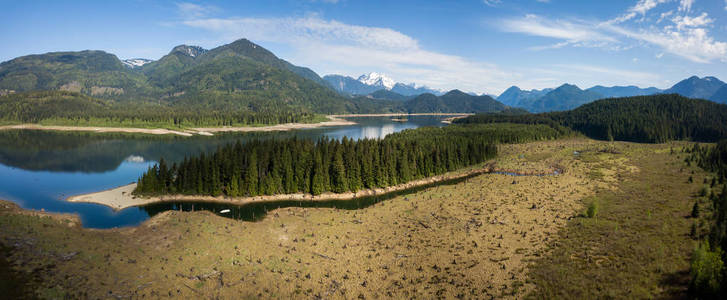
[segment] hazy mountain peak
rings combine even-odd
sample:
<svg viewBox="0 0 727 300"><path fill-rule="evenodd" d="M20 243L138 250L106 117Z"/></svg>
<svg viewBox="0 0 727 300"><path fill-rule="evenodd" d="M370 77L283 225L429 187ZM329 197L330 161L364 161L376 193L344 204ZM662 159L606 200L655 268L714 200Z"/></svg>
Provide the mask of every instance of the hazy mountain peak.
<svg viewBox="0 0 727 300"><path fill-rule="evenodd" d="M574 89L581 90L578 86L574 84L565 83L563 84L557 88L555 89Z"/></svg>
<svg viewBox="0 0 727 300"><path fill-rule="evenodd" d="M507 91L513 92L517 92L522 91L518 86L514 86L514 85L509 88L504 91L506 92L503 92L503 94L509 92Z"/></svg>
<svg viewBox="0 0 727 300"><path fill-rule="evenodd" d="M669 89L663 92L668 93L676 93L686 97L693 98L708 99L714 95L725 83L715 77L709 76L701 78L696 76L692 76L677 83Z"/></svg>
<svg viewBox="0 0 727 300"><path fill-rule="evenodd" d="M452 89L454 90L451 90L444 95L445 96L464 95L466 95L473 96L469 94L461 91L462 90L456 89Z"/></svg>

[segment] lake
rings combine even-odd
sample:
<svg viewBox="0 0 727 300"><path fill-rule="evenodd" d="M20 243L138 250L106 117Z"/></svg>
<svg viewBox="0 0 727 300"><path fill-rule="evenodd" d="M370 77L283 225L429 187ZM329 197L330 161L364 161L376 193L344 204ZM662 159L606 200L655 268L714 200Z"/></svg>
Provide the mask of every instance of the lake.
<svg viewBox="0 0 727 300"><path fill-rule="evenodd" d="M71 203L64 200L68 196L99 191L125 185L134 181L161 157L170 162L181 161L184 157L215 150L218 146L239 141L244 142L253 139L261 139L294 137L310 139L325 137L339 139L346 137L355 139L368 138L382 138L391 133L424 126L443 126L442 120L449 116L409 116L408 122L395 122L389 117L361 117L347 118L359 124L353 125L278 132L224 133L209 137L205 136L181 137L171 135L159 136L134 134L62 132L23 130L0 131L0 198L12 201L24 208L79 215L84 227L97 228L107 228L137 225L156 213L171 209L194 209L191 205L180 205L174 204L143 207L133 207L118 211L102 205L86 203ZM217 210L219 205L198 205L197 209ZM238 208L233 208L233 213L246 214ZM370 204L376 202L378 198L363 201ZM356 203L343 205L362 207Z"/></svg>

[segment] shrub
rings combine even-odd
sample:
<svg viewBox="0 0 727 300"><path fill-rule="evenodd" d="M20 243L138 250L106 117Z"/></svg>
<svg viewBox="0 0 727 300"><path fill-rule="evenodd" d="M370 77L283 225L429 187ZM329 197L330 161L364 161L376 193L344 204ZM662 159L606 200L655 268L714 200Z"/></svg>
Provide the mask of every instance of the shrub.
<svg viewBox="0 0 727 300"><path fill-rule="evenodd" d="M693 239L697 239L697 225L695 221L691 226L690 235Z"/></svg>
<svg viewBox="0 0 727 300"><path fill-rule="evenodd" d="M712 251L707 240L698 245L694 253L692 260L690 274L691 272L690 292L699 298L718 298L720 293L720 288L724 266L721 256L722 256L721 249L718 247Z"/></svg>
<svg viewBox="0 0 727 300"><path fill-rule="evenodd" d="M697 201L696 200L693 206L691 214L692 218L699 218L699 202Z"/></svg>
<svg viewBox="0 0 727 300"><path fill-rule="evenodd" d="M706 185L702 187L699 191L699 195L700 197L704 197L708 195L709 193L709 189Z"/></svg>
<svg viewBox="0 0 727 300"><path fill-rule="evenodd" d="M592 218L596 217L599 208L598 203L596 200L594 200L589 203L587 208L586 215L588 218Z"/></svg>

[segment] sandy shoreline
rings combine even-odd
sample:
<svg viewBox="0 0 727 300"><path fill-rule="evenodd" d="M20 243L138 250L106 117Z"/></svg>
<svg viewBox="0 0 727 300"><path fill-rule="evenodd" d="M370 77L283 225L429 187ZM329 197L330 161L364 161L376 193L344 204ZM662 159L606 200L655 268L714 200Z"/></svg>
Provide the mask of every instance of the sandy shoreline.
<svg viewBox="0 0 727 300"><path fill-rule="evenodd" d="M259 127L222 127L200 128L192 128L192 130L199 132L211 133L214 132L257 132L280 131L286 131L296 129L306 129L322 127L354 125L358 123L349 120L341 119L336 116L325 116L330 120L317 123L290 123L267 126Z"/></svg>
<svg viewBox="0 0 727 300"><path fill-rule="evenodd" d="M205 134L198 132L192 132L187 130L183 131L164 129L127 128L125 127L106 127L84 126L56 126L50 125L28 124L20 124L18 125L12 125L0 126L0 130L11 130L15 129L30 130L68 131L98 132L101 133L139 133L159 135L172 134L182 136L191 136L194 134Z"/></svg>
<svg viewBox="0 0 727 300"><path fill-rule="evenodd" d="M337 118L350 117L385 117L408 116L466 116L475 115L472 113L385 113L383 114L349 114L329 115L329 117Z"/></svg>
<svg viewBox="0 0 727 300"><path fill-rule="evenodd" d="M335 116L327 116L328 121L316 123L290 123L256 127L252 126L236 127L195 128L183 130L156 129L115 127L81 126L60 126L32 124L24 124L0 126L0 130L11 130L15 129L28 130L72 131L77 131L107 133L138 133L159 135L170 134L188 137L195 135L200 135L211 136L213 132L255 132L278 131L284 131L298 129L307 129L321 127L355 125L356 122L341 119Z"/></svg>
<svg viewBox="0 0 727 300"><path fill-rule="evenodd" d="M65 201L92 203L105 205L115 210L121 210L129 207L166 202L207 202L240 205L259 202L268 202L284 200L315 201L340 200L349 200L362 197L377 195L381 195L439 182L462 178L469 176L490 173L515 173L523 175L543 175L556 174L561 171L556 168L543 173L536 173L530 172L522 173L512 170L497 169L490 163L483 167L453 174L445 174L412 181L394 186L384 188L368 189L356 192L338 193L327 192L316 196L305 193L270 195L247 197L237 197L194 195L168 195L153 197L138 197L131 194L136 187L136 183L98 192L78 195L68 197Z"/></svg>
<svg viewBox="0 0 727 300"><path fill-rule="evenodd" d="M266 126L218 127L204 127L175 130L159 128L151 129L144 128L122 127L80 126L65 126L30 124L21 124L0 126L0 130L38 130L61 131L76 131L106 133L137 133L159 135L164 135L169 134L187 137L197 135L211 136L217 132L258 132L285 131L299 129L307 129L323 127L356 125L357 123L353 121L341 119L351 117L385 117L408 116L455 116L452 118L458 118L473 115L471 113L389 113L387 114L351 114L327 115L328 121L316 123L289 123Z"/></svg>

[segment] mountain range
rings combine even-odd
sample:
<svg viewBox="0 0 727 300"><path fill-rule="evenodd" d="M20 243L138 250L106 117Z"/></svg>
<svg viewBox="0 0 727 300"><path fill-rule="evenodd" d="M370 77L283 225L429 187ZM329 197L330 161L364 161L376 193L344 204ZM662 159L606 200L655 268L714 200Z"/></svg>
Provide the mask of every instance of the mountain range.
<svg viewBox="0 0 727 300"><path fill-rule="evenodd" d="M371 73L362 75L355 79L353 77L333 74L324 76L323 78L331 88L344 95L351 96L370 95L375 92L381 90L386 90L404 96L415 96L428 93L440 96L444 94L442 91L423 86L419 86L414 83L408 84L398 83L389 77L383 74L373 72Z"/></svg>
<svg viewBox="0 0 727 300"><path fill-rule="evenodd" d="M660 94L678 94L690 98L705 99L720 103L727 103L727 84L714 77L702 77L693 76L677 83L669 89L663 90L654 87L644 88L633 86L617 86L607 87L599 85L583 90L573 84L566 84L554 89L533 90L527 91L514 86L510 87L497 97L497 100L508 106L523 108L531 112L543 112L569 110L598 99L626 97Z"/></svg>
<svg viewBox="0 0 727 300"><path fill-rule="evenodd" d="M115 102L136 103L156 103L164 105L180 105L217 110L234 110L260 112L300 110L322 113L351 112L351 102L325 86L325 82L312 70L294 65L277 57L269 51L245 39L208 50L197 46L180 45L173 48L170 53L155 61L136 59L121 61L115 55L100 51L57 52L19 57L0 64L0 90L18 92L44 90L63 90L76 92Z"/></svg>
<svg viewBox="0 0 727 300"><path fill-rule="evenodd" d="M418 85L398 83L385 75L378 73L365 74L356 79L340 75L327 75L322 78L309 68L293 65L264 48L246 39L241 39L209 50L198 46L184 45L176 46L166 55L156 61L140 58L120 60L114 55L103 51L54 52L20 57L0 63L0 96L19 92L60 90L78 93L112 103L157 105L230 112L235 111L277 113L292 112L317 113L436 112L478 112L501 111L509 107L522 108L532 112L568 110L601 98L624 97L662 93L674 93L693 98L701 98L727 104L727 84L714 77L690 77L665 90L632 86L595 86L584 90L572 84L564 84L557 88L525 91L515 86L508 89L495 99L487 95L479 96L453 90L447 93Z"/></svg>

